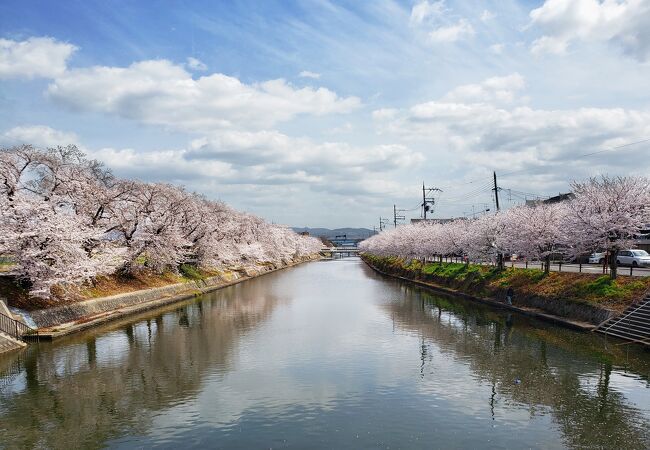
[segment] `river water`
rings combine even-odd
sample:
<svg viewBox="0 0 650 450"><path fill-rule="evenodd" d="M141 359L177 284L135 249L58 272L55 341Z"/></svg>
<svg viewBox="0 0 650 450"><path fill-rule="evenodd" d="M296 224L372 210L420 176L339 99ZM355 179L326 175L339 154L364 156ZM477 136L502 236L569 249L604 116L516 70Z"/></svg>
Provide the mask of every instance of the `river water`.
<svg viewBox="0 0 650 450"><path fill-rule="evenodd" d="M192 300L51 343L33 345L22 353L0 357L0 448L194 447L233 448L650 448L650 352L592 335L577 333L458 299L441 297L404 283L377 275L356 258L310 263L257 278Z"/></svg>

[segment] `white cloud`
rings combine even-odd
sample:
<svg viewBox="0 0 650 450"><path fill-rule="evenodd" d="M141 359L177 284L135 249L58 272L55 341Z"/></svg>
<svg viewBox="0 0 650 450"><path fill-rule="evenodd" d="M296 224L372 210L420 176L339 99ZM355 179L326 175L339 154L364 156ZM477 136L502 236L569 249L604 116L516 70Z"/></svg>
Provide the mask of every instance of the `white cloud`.
<svg viewBox="0 0 650 450"><path fill-rule="evenodd" d="M431 3L425 0L418 3L413 6L411 11L410 20L411 24L420 24L424 22L428 19L437 17L442 15L445 11L444 0L440 1L431 2Z"/></svg>
<svg viewBox="0 0 650 450"><path fill-rule="evenodd" d="M23 41L16 41L5 39L0 39L0 78L18 78L23 77L28 78L41 77L52 78L62 74L66 69L67 60L77 48L73 45L61 42L49 37L32 37Z"/></svg>
<svg viewBox="0 0 650 450"><path fill-rule="evenodd" d="M429 37L432 42L439 43L443 43L454 42L474 35L475 31L471 24L465 19L459 19L457 23L450 25L437 28L429 33Z"/></svg>
<svg viewBox="0 0 650 450"><path fill-rule="evenodd" d="M496 14L486 9L481 13L480 19L483 23L488 22L497 16L496 15Z"/></svg>
<svg viewBox="0 0 650 450"><path fill-rule="evenodd" d="M27 126L20 126L12 128L0 135L0 141L9 146L21 144L30 144L41 148L54 147L59 145L63 146L71 144L78 145L80 140L75 133L65 132L54 129L48 126L40 125L31 125Z"/></svg>
<svg viewBox="0 0 650 450"><path fill-rule="evenodd" d="M547 53L560 55L565 54L567 49L568 43L566 40L549 36L543 36L535 40L531 45L531 52L536 55Z"/></svg>
<svg viewBox="0 0 650 450"><path fill-rule="evenodd" d="M319 73L308 71L304 70L299 73L299 77L306 78L319 79L321 76L321 74Z"/></svg>
<svg viewBox="0 0 650 450"><path fill-rule="evenodd" d="M86 148L74 134L39 125L29 125L13 128L0 134L0 143L8 145L27 143L41 147L76 144L92 158L102 161L119 176L136 178L148 181L165 181L185 184L198 191L216 196L223 191L236 192L241 185L264 185L279 192L287 189L292 185L307 185L314 191L339 195L359 195L375 197L397 192L402 188L400 184L383 178L389 174L421 164L424 160L423 156L403 145L380 145L361 147L341 142L318 143L306 138L293 138L276 131L245 132L241 131L225 131L192 140L186 148L145 151L128 148Z"/></svg>
<svg viewBox="0 0 650 450"><path fill-rule="evenodd" d="M346 122L340 126L331 129L327 131L331 134L347 134L353 131L354 127L351 122Z"/></svg>
<svg viewBox="0 0 650 450"><path fill-rule="evenodd" d="M399 110L398 109L390 108L384 108L373 111L372 114L373 119L377 120L381 120L390 119L394 117L398 114Z"/></svg>
<svg viewBox="0 0 650 450"><path fill-rule="evenodd" d="M451 91L443 97L444 102L459 103L482 103L505 104L513 103L518 100L517 95L525 86L525 79L518 73L514 73L506 76L489 78L478 84L471 84L459 86Z"/></svg>
<svg viewBox="0 0 650 450"><path fill-rule="evenodd" d="M208 66L198 59L193 57L189 57L187 58L187 62L186 64L189 69L197 71L206 71Z"/></svg>
<svg viewBox="0 0 650 450"><path fill-rule="evenodd" d="M624 52L641 61L646 61L650 55L650 3L646 0L546 0L542 6L530 12L531 23L544 30L545 34L532 43L531 50L535 53L564 53L570 44L577 41L584 42L610 42L622 48Z"/></svg>
<svg viewBox="0 0 650 450"><path fill-rule="evenodd" d="M309 174L333 176L342 175L348 176L353 173L390 171L399 168L407 168L423 161L423 156L402 145L380 145L368 147L357 147L346 143L336 142L314 143L311 139L301 138L293 138L276 131L238 132L224 132L192 141L190 149L186 155L186 159L199 160L217 160L230 163L234 166L249 167L263 167L265 172L270 171L276 175L301 171Z"/></svg>
<svg viewBox="0 0 650 450"><path fill-rule="evenodd" d="M505 47L505 45L501 43L497 44L490 45L489 50L493 53L498 55L502 54Z"/></svg>
<svg viewBox="0 0 650 450"><path fill-rule="evenodd" d="M624 157L619 153L604 152L596 158L575 158L580 155L643 139L650 135L650 111L615 108L584 108L557 110L537 109L517 104L517 94L526 84L520 75L513 74L506 77L495 77L476 84L458 87L438 100L420 103L399 111L391 121L378 123L381 132L398 136L412 145L446 149L446 153L436 156L450 158L463 167L487 171L497 168L501 171L524 170L530 171L521 182L529 187L535 184L530 174L536 174L547 183L539 188L548 190L555 186L566 186L568 181L602 172L621 174L650 172L650 159L643 157ZM647 156L647 146L638 148Z"/></svg>
<svg viewBox="0 0 650 450"><path fill-rule="evenodd" d="M132 177L148 181L163 181L187 183L195 181L195 186L201 186L203 180L208 179L222 183L237 178L238 174L229 163L216 160L208 160L199 162L185 159L186 149L161 149L154 151L145 152L130 148L119 149L107 147L98 149L87 150L90 157L100 160L118 175L125 177Z"/></svg>
<svg viewBox="0 0 650 450"><path fill-rule="evenodd" d="M52 100L76 110L108 113L150 124L154 124L187 131L209 131L216 128L240 127L245 128L267 127L279 122L287 121L301 114L322 115L334 113L347 113L360 106L360 100L355 97L340 98L337 94L325 88L296 88L281 79L246 85L234 77L218 73L201 77L195 80L183 67L164 60L149 60L135 63L126 68L100 66L70 70L57 77L49 86L47 92Z"/></svg>

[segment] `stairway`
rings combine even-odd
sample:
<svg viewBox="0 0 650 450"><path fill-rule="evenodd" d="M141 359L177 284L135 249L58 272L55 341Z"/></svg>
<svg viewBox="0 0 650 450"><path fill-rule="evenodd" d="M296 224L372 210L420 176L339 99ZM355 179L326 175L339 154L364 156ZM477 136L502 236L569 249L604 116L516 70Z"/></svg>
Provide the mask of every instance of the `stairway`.
<svg viewBox="0 0 650 450"><path fill-rule="evenodd" d="M596 331L601 333L650 346L650 293L643 300L638 303L632 305L621 315L611 319L598 326Z"/></svg>

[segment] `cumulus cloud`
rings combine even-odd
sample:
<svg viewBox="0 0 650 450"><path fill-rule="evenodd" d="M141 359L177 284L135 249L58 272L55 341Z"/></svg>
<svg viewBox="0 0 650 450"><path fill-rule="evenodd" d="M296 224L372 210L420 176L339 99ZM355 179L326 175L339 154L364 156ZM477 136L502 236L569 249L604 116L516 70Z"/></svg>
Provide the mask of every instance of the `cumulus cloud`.
<svg viewBox="0 0 650 450"><path fill-rule="evenodd" d="M585 108L561 110L537 109L522 105L516 101L516 93L524 87L525 82L518 73L507 76L492 78L476 84L458 87L438 100L416 104L395 114L393 118L377 123L381 131L400 136L407 142L435 143L437 148L444 148L467 167L491 169L498 168L502 171L527 170L542 174L546 179L564 185L570 180L603 171L618 173L649 172L650 162L645 158L622 158L619 154L606 152L597 159L575 159L579 155L639 140L650 135L650 112L641 110L628 110L620 108Z"/></svg>
<svg viewBox="0 0 650 450"><path fill-rule="evenodd" d="M20 126L9 129L0 136L0 141L5 145L9 146L21 144L31 144L40 147L54 147L59 145L63 146L71 144L79 145L79 139L75 133L60 131L44 125L29 125L27 126Z"/></svg>
<svg viewBox="0 0 650 450"><path fill-rule="evenodd" d="M386 179L389 174L421 164L424 160L423 156L404 145L355 146L341 142L318 143L306 138L294 138L276 131L223 131L192 140L185 148L168 148L146 151L129 148L89 148L84 146L74 134L39 125L29 125L10 129L0 134L0 143L7 145L30 143L42 147L58 145L76 144L90 156L103 162L119 176L136 178L146 181L165 181L185 184L204 193L219 193L223 190L236 191L235 186L248 185L263 185L282 190L294 185L302 185L320 193L377 196L398 192L401 188L396 182ZM382 189L369 189L379 183Z"/></svg>
<svg viewBox="0 0 650 450"><path fill-rule="evenodd" d="M650 55L650 3L645 0L546 0L542 6L530 12L531 24L540 28L546 33L531 44L532 53L564 53L572 42L610 42L618 46L626 53L641 61L646 61Z"/></svg>
<svg viewBox="0 0 650 450"><path fill-rule="evenodd" d="M217 128L242 127L268 127L280 122L289 120L300 114L323 115L333 113L347 113L360 106L360 100L355 97L340 98L337 94L325 88L296 88L282 79L277 79L249 85L241 82L237 78L218 73L201 77L195 80L183 67L164 60L149 60L135 63L127 67L110 67L100 66L70 70L55 79L49 86L47 92L50 98L58 103L79 111L94 111L112 114L150 124L163 125L171 128L188 131L207 131Z"/></svg>
<svg viewBox="0 0 650 450"><path fill-rule="evenodd" d="M0 39L0 78L29 78L42 77L51 78L63 74L66 69L67 61L77 48L73 45L61 42L49 37L32 37L23 41L17 41L5 39Z"/></svg>
<svg viewBox="0 0 650 450"><path fill-rule="evenodd" d="M322 74L314 72L305 70L299 73L299 77L304 78L318 79L322 76L320 75Z"/></svg>
<svg viewBox="0 0 650 450"><path fill-rule="evenodd" d="M376 198L401 191L400 185L386 177L400 169L412 167L424 161L422 155L402 145L381 145L370 147L356 147L340 142L316 143L308 139L291 137L275 131L245 132L241 131L233 132L228 131L193 140L186 148L151 152L141 152L130 149L105 148L89 153L104 162L118 174L153 181L172 181L184 183L202 192L239 192L244 185L265 186L266 193L277 192L276 202L281 196L280 192L286 192L296 186L316 192L337 195L358 195Z"/></svg>
<svg viewBox="0 0 650 450"><path fill-rule="evenodd" d="M429 35L430 40L435 43L444 43L453 42L473 36L475 33L473 26L465 19L460 18L454 25L442 26L430 32Z"/></svg>
<svg viewBox="0 0 650 450"><path fill-rule="evenodd" d="M189 69L196 71L206 71L208 66L198 59L193 57L189 57L187 58L187 62L186 64Z"/></svg>
<svg viewBox="0 0 650 450"><path fill-rule="evenodd" d="M518 73L514 73L506 76L488 78L480 83L458 86L443 97L444 102L459 103L475 103L479 102L484 103L495 103L499 104L508 103L513 103L518 99L517 95L525 86L525 79Z"/></svg>
<svg viewBox="0 0 650 450"><path fill-rule="evenodd" d="M194 140L185 158L192 160L216 160L228 162L234 166L243 166L248 167L265 166L265 170L281 173L292 173L299 171L315 175L327 175L332 172L344 174L359 173L363 171L382 172L411 167L423 160L423 156L402 145L380 145L369 147L356 147L346 143L336 142L315 143L307 138L293 138L276 131L244 132L234 131L220 133L214 136Z"/></svg>

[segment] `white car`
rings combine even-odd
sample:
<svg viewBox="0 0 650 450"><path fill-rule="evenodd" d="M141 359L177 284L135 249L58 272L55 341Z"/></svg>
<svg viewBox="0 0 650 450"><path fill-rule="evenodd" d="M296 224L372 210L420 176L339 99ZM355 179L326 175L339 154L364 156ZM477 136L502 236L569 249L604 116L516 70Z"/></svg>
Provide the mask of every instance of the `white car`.
<svg viewBox="0 0 650 450"><path fill-rule="evenodd" d="M643 250L635 249L629 250L623 250L618 253L617 260L617 265L624 265L638 267L650 267L650 255L647 251Z"/></svg>
<svg viewBox="0 0 650 450"><path fill-rule="evenodd" d="M605 253L594 253L589 256L589 258L588 262L592 264L603 264L605 260Z"/></svg>

